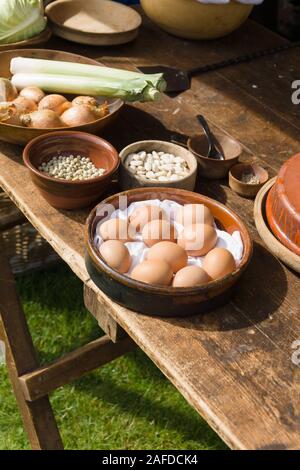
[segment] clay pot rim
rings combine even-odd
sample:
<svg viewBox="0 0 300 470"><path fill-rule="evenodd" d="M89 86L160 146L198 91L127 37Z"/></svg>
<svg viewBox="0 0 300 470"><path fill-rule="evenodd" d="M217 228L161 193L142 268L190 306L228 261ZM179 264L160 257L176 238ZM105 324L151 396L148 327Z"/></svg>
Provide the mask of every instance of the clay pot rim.
<svg viewBox="0 0 300 470"><path fill-rule="evenodd" d="M134 280L124 274L118 272L107 265L97 252L94 244L94 240L92 230L94 220L96 213L98 207L104 204L110 204L117 197L141 193L146 191L153 192L151 191L164 192L170 190L178 195L194 195L195 193L186 190L171 188L152 187L146 188L138 188L117 193L101 201L90 213L86 221L85 228L85 242L88 254L95 265L99 269L119 283L138 290L167 295L176 293L181 296L190 294L194 295L198 293L201 294L216 290L220 287L224 287L233 278L238 279L249 263L251 259L253 251L253 243L249 232L245 224L236 213L221 203L206 196L199 194L204 203L208 201L212 202L217 206L226 212L237 221L243 231L243 235L244 252L240 264L236 270L224 277L199 286L178 288L171 286L155 286L139 281Z"/></svg>
<svg viewBox="0 0 300 470"><path fill-rule="evenodd" d="M67 184L77 186L95 183L105 180L117 170L120 164L120 160L118 152L109 142L102 138L95 135L79 131L58 131L41 135L31 140L25 147L23 151L23 160L26 167L39 177L47 181L65 185ZM30 154L34 147L42 141L47 140L52 137L56 137L61 136L79 138L83 141L92 142L98 144L99 148L108 148L113 159L113 167L101 176L94 178L83 180L75 180L75 181L56 178L47 175L41 172L31 163Z"/></svg>

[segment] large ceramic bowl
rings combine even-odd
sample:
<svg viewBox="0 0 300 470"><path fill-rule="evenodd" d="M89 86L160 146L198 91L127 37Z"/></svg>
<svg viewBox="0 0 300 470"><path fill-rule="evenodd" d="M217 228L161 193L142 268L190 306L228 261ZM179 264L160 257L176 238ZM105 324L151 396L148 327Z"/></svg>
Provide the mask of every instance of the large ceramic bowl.
<svg viewBox="0 0 300 470"><path fill-rule="evenodd" d="M116 302L138 312L151 315L168 317L175 316L186 316L206 312L222 305L229 301L234 286L249 263L252 253L252 242L247 228L238 216L232 211L221 203L197 193L173 188L139 188L114 195L106 199L93 209L86 223L86 265L91 277L98 287ZM234 272L223 278L203 286L188 288L158 287L139 282L119 273L107 266L100 256L94 242L96 227L101 218L100 214L107 214L108 204L118 208L120 196L127 196L128 205L133 202L152 199L171 199L181 204L195 203L204 204L210 209L218 225L229 233L240 231L244 246L244 252L240 265Z"/></svg>
<svg viewBox="0 0 300 470"><path fill-rule="evenodd" d="M7 124L0 122L0 140L21 145L27 144L31 140L43 134L59 130L77 130L97 134L103 128L112 122L117 116L124 104L123 100L117 99L105 99L108 101L110 113L106 116L84 125L73 127L50 129L29 128ZM0 53L0 77L10 78L10 62L12 58L21 56L33 58L52 60L57 60L82 63L94 65L101 65L97 61L75 54L59 51L39 49L16 49Z"/></svg>
<svg viewBox="0 0 300 470"><path fill-rule="evenodd" d="M190 39L215 39L227 35L236 29L247 19L253 8L253 5L242 4L233 0L226 4L202 4L195 0L141 0L142 7L151 20L158 24L164 30L177 36Z"/></svg>
<svg viewBox="0 0 300 470"><path fill-rule="evenodd" d="M253 5L242 4L232 0L230 3L221 5L200 3L196 0L141 0L141 4L149 18L156 23L163 29L177 36L189 39L216 39L230 33L239 27L248 17L252 11Z"/></svg>

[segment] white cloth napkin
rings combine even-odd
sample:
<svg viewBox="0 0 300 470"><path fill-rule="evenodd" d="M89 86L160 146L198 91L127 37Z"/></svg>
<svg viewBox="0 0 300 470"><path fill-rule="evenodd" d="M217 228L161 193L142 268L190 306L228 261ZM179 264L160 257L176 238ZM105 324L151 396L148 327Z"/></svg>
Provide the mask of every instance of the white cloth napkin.
<svg viewBox="0 0 300 470"><path fill-rule="evenodd" d="M169 220L173 223L179 234L183 230L183 226L175 221L176 215L181 206L181 205L171 200L165 200L161 201L156 199L154 200L149 200L136 202L129 205L127 209L121 210L116 210L110 215L109 219L117 218L125 220L130 216L135 209L140 206L151 205L156 205L163 209L167 215ZM236 231L231 235L225 231L219 230L217 229L218 240L216 246L228 249L232 254L238 267L243 255L244 248L240 232ZM127 274L130 274L134 267L145 259L146 254L149 249L142 240L141 233L137 233L136 236L135 241L126 243L126 245L132 258L132 262L130 270ZM201 267L203 263L204 257L188 257L188 265L197 265ZM98 225L96 229L95 245L98 249L103 241L99 234L99 226L107 219L103 219Z"/></svg>

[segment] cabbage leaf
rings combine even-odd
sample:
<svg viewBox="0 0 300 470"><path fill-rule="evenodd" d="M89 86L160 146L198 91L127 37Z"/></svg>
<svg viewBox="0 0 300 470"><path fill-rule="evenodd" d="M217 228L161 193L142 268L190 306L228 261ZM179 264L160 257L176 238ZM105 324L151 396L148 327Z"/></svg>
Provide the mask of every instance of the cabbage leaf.
<svg viewBox="0 0 300 470"><path fill-rule="evenodd" d="M28 39L36 35L37 35L45 29L47 20L44 16L43 0L0 0L0 43L10 43L17 42Z"/></svg>

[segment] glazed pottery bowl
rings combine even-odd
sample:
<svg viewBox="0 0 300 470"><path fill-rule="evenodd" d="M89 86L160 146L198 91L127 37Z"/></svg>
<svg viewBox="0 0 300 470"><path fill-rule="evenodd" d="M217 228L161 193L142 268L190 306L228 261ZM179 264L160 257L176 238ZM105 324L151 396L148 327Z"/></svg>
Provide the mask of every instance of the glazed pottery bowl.
<svg viewBox="0 0 300 470"><path fill-rule="evenodd" d="M240 163L233 166L229 173L229 185L232 190L243 197L250 198L254 198L259 191L268 180L269 176L268 172L262 167L255 163ZM258 183L252 183L243 181L244 176L254 177L257 179Z"/></svg>
<svg viewBox="0 0 300 470"><path fill-rule="evenodd" d="M29 170L31 178L36 187L49 204L58 209L67 209L71 210L78 209L89 206L97 201L107 188L111 180L119 165L120 160L117 152L112 145L103 139L94 135L80 132L64 131L58 131L37 137L27 144L23 153L23 159L25 164ZM89 158L97 168L103 168L107 171L101 176L87 180L69 181L62 179L57 179L47 175L38 170L42 163L47 162L57 155L62 155L66 156L73 155L78 155Z"/></svg>
<svg viewBox="0 0 300 470"><path fill-rule="evenodd" d="M193 191L196 185L197 171L197 161L194 155L188 150L179 145L164 141L154 140L147 140L133 143L124 148L120 153L121 162L119 176L119 181L121 189L125 190L143 187L153 187L154 184L158 187L171 187ZM184 158L190 170L188 176L176 181L161 182L148 180L139 178L128 169L127 161L129 154L141 152L140 151L152 152L153 151L162 151L166 153L170 153L176 156Z"/></svg>
<svg viewBox="0 0 300 470"><path fill-rule="evenodd" d="M166 31L177 36L189 39L215 39L227 35L239 27L248 17L253 9L253 5L239 3L233 0L226 4L205 4L195 0L141 0L141 4L147 16L159 26Z"/></svg>
<svg viewBox="0 0 300 470"><path fill-rule="evenodd" d="M224 160L218 160L207 157L209 149L209 147L206 135L204 134L198 134L189 138L187 144L188 148L197 158L199 170L199 174L204 177L210 179L220 179L226 177L231 167L237 163L242 151L241 145L234 139L224 134L214 133L215 136L220 146L223 150L225 158Z"/></svg>
<svg viewBox="0 0 300 470"><path fill-rule="evenodd" d="M72 127L49 129L29 128L7 124L0 122L0 140L12 143L23 145L27 143L34 138L51 131L64 130L77 130L97 134L103 128L113 122L118 115L124 103L121 99L107 99L103 98L98 101L108 101L110 113L106 116L89 123L80 126ZM82 56L61 51L38 49L14 49L16 50L5 51L0 53L0 77L11 78L10 69L10 62L13 57L26 57L42 59L75 62L93 65L100 65L100 63L94 60ZM65 93L64 96L68 97Z"/></svg>
<svg viewBox="0 0 300 470"><path fill-rule="evenodd" d="M252 253L252 242L247 228L238 216L223 204L199 194L179 189L154 187L135 189L114 195L106 199L93 209L86 222L86 265L91 277L98 287L116 302L135 311L155 316L187 316L201 313L211 310L228 302L232 294L233 288L250 261ZM128 205L134 202L152 199L170 199L181 204L205 204L211 211L219 227L231 234L236 230L240 231L244 247L244 252L240 265L234 272L223 278L203 286L188 288L160 287L151 285L136 281L108 267L101 257L94 243L97 224L107 213L107 208L112 206L119 208L120 196L126 196Z"/></svg>

